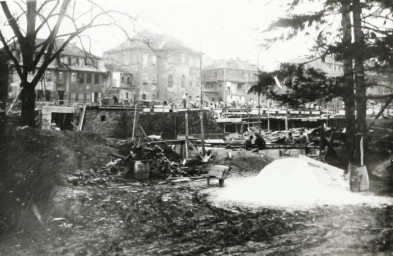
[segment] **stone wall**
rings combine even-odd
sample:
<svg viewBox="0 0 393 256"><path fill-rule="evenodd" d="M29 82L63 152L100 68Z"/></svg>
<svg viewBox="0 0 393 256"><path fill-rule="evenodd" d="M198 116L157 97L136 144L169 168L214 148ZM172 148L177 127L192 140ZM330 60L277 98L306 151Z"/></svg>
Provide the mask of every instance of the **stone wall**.
<svg viewBox="0 0 393 256"><path fill-rule="evenodd" d="M133 128L134 111L131 109L115 109L95 108L93 107L86 110L84 125L84 130L96 132L106 137L122 138L131 137ZM168 112L164 113L140 113L140 123L147 135L158 135L162 133L163 139L175 139L179 135L184 135L185 131L185 112ZM205 117L204 121L205 133L215 133L222 132L222 130L218 125L210 112L204 112ZM200 134L200 124L199 111L191 111L189 114L189 134ZM143 135L140 129L138 129L139 135Z"/></svg>

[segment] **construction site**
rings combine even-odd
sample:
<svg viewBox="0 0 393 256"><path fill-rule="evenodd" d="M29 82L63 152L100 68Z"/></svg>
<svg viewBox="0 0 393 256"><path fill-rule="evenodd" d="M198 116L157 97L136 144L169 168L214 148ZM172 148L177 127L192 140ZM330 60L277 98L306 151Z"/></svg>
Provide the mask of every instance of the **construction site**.
<svg viewBox="0 0 393 256"><path fill-rule="evenodd" d="M0 255L30 256L163 255L263 255L280 256L305 255L393 255L393 5L391 0L294 1L178 0L115 0L28 0L24 1L0 1L0 152Z"/></svg>
<svg viewBox="0 0 393 256"><path fill-rule="evenodd" d="M254 121L235 120L233 116L218 119L212 111L188 110L156 113L141 109L84 107L76 111L53 115L42 109L42 117L50 116L57 125L40 129L18 126L11 122L4 131L0 165L3 172L1 187L1 235L0 254L5 255L250 255L360 255L390 254L393 231L392 223L391 155L392 137L390 120L374 120L372 134L369 138L368 179L353 185L352 176L344 171L348 159L342 158L343 142L339 127L328 127L325 120L320 119L310 125L281 117L283 130L278 130L280 125L266 119L261 122L272 129L258 129ZM255 145L253 140L247 148L247 139L258 134L266 141L262 148ZM308 146L298 140L304 132L309 138ZM293 134L294 144L284 142L289 133ZM64 129L64 122L69 122L71 129ZM339 121L330 121L330 125L339 125ZM62 108L52 107L58 114Z"/></svg>

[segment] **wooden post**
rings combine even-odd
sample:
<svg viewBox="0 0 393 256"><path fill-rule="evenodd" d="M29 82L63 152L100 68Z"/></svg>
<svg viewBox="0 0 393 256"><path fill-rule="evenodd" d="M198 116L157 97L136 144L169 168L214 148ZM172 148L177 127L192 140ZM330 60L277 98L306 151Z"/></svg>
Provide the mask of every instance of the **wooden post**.
<svg viewBox="0 0 393 256"><path fill-rule="evenodd" d="M188 138L189 134L188 119L188 111L186 111L185 114L185 157L187 161L189 158L189 149Z"/></svg>
<svg viewBox="0 0 393 256"><path fill-rule="evenodd" d="M87 107L86 103L83 108L79 123L78 124L78 129L76 130L81 131L83 127L84 118L86 110L86 105Z"/></svg>
<svg viewBox="0 0 393 256"><path fill-rule="evenodd" d="M320 131L320 135L319 150L319 160L322 160L322 152L324 149L323 145L324 131L324 125L322 119L321 120Z"/></svg>
<svg viewBox="0 0 393 256"><path fill-rule="evenodd" d="M133 126L132 137L132 141L134 141L134 146L135 144L135 139L137 122L136 118L137 120L137 100L134 105L134 115Z"/></svg>

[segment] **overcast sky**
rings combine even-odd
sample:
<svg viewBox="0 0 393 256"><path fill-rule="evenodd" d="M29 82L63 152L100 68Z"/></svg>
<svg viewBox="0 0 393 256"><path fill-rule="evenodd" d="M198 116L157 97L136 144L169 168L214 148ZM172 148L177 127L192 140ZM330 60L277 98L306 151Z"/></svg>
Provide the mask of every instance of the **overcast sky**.
<svg viewBox="0 0 393 256"><path fill-rule="evenodd" d="M155 32L171 34L189 45L198 51L201 43L202 52L205 52L211 59L238 58L257 64L257 56L260 56L259 64L266 69L274 69L279 61L291 59L305 54L307 47L310 43L308 39L300 38L289 43L281 44L266 52L259 46L263 38L261 31L277 18L285 15L285 7L282 3L289 1L281 0L115 0L109 1L100 0L102 5L109 9L117 9L139 17L138 25L142 28L146 28ZM116 30L109 30L110 36L104 34L100 35L95 34L100 46L98 51L104 51L116 46L125 40L124 36Z"/></svg>
<svg viewBox="0 0 393 256"><path fill-rule="evenodd" d="M195 50L199 50L201 44L201 50L213 60L222 59L239 58L257 64L257 56L259 56L259 66L268 70L276 69L279 62L298 57L307 54L307 47L312 44L308 38L299 38L288 43L279 43L267 52L260 47L263 37L260 31L264 29L274 20L285 15L285 3L292 2L289 0L94 0L105 9L113 9L125 12L132 16L138 16L138 29L148 29L154 32L169 34L183 41ZM93 50L95 54L101 55L103 51L113 48L126 40L125 35L115 28L100 28L90 32L94 45ZM119 16L119 23L130 24ZM90 7L88 5L80 8L81 13ZM0 21L4 23L4 17L0 16ZM85 1L78 0L79 5Z"/></svg>

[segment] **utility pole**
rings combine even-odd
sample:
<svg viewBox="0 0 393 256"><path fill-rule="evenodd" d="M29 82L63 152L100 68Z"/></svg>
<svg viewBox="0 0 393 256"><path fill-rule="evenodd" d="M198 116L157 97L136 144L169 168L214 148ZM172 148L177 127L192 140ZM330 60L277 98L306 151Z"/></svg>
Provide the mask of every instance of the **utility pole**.
<svg viewBox="0 0 393 256"><path fill-rule="evenodd" d="M189 143L188 145L189 139L189 134L188 117L188 108L185 112L185 150L186 160L190 159L189 158Z"/></svg>
<svg viewBox="0 0 393 256"><path fill-rule="evenodd" d="M203 111L203 94L202 71L202 57L201 44L201 40L200 43L200 99L201 107L200 119L201 127L201 139L202 153L204 156L206 152L205 150L204 133L203 116L204 112Z"/></svg>
<svg viewBox="0 0 393 256"><path fill-rule="evenodd" d="M135 90L134 115L133 126L132 139L135 145L136 145L136 141L135 137L137 136L137 130L139 118L138 111L138 105L139 97L138 93L139 91L137 87ZM142 88L142 86L143 80L142 82L143 77L142 64L140 52L140 48L138 46L138 63L139 69L139 88Z"/></svg>
<svg viewBox="0 0 393 256"><path fill-rule="evenodd" d="M223 76L224 90L224 111L226 108L226 89L227 91L226 82L226 60L224 60L224 70L223 74L224 72Z"/></svg>

